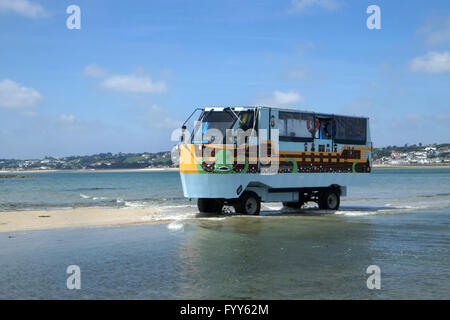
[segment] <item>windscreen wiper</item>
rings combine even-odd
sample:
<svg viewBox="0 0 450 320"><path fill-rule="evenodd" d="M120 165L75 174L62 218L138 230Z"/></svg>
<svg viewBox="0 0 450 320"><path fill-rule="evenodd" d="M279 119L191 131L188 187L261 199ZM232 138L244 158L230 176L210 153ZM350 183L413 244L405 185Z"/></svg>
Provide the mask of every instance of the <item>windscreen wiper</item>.
<svg viewBox="0 0 450 320"><path fill-rule="evenodd" d="M236 118L238 120L239 120L240 123L244 123L243 122L238 116L232 109L231 107L227 107L223 109L225 110L223 111L231 111Z"/></svg>

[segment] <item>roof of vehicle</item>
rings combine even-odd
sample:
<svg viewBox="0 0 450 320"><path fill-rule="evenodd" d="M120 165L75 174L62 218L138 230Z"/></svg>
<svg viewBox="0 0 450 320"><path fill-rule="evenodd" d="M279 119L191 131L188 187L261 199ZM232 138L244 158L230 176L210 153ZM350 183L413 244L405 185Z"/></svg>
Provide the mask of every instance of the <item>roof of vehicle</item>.
<svg viewBox="0 0 450 320"><path fill-rule="evenodd" d="M301 109L291 108L287 108L267 106L206 106L208 107L200 108L206 111L223 111L226 109L230 108L234 111L244 111L250 109L259 109L263 108L276 109L281 111L292 112L297 112L314 114L320 117L338 116L345 117L359 118L363 118L370 119L367 117L363 116L349 115L335 114L315 112L315 111Z"/></svg>

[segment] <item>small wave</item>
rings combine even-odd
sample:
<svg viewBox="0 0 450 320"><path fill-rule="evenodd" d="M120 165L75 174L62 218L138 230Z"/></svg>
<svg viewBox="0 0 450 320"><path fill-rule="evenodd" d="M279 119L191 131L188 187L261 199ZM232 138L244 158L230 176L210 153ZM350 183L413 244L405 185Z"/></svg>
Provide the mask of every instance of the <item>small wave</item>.
<svg viewBox="0 0 450 320"><path fill-rule="evenodd" d="M222 221L226 219L228 217L223 216L225 217L199 217L196 219L201 220L216 221Z"/></svg>
<svg viewBox="0 0 450 320"><path fill-rule="evenodd" d="M450 196L450 193L437 193L435 194L430 194L418 195L417 198L428 198L441 197L445 197Z"/></svg>
<svg viewBox="0 0 450 320"><path fill-rule="evenodd" d="M435 209L439 210L441 209L450 208L450 202L431 202L429 203L403 204L394 205L390 203L386 203L383 207L351 207L341 206L340 210L335 213L339 215L352 216L361 216L381 214L396 214L422 210L431 210Z"/></svg>
<svg viewBox="0 0 450 320"><path fill-rule="evenodd" d="M381 200L384 198L376 197L352 197L345 200L350 201L368 201Z"/></svg>
<svg viewBox="0 0 450 320"><path fill-rule="evenodd" d="M170 214L159 213L155 214L150 214L142 218L142 220L147 221L179 221L183 220L196 218L194 214Z"/></svg>
<svg viewBox="0 0 450 320"><path fill-rule="evenodd" d="M450 196L450 193L437 193L439 194L435 194L438 196Z"/></svg>
<svg viewBox="0 0 450 320"><path fill-rule="evenodd" d="M348 211L344 210L342 211L338 211L335 213L336 215L353 216L366 216L379 214L382 212L380 211L375 211L377 210L371 211L364 211L350 210Z"/></svg>
<svg viewBox="0 0 450 320"><path fill-rule="evenodd" d="M98 200L105 200L109 199L107 197L93 196L82 194L80 194L80 197L84 199L91 199L95 201Z"/></svg>
<svg viewBox="0 0 450 320"><path fill-rule="evenodd" d="M198 213L197 208L192 206L171 206L169 207L160 207L156 208L156 212L151 213L144 218L145 220L149 221L154 221L173 220L178 221L195 218Z"/></svg>
<svg viewBox="0 0 450 320"><path fill-rule="evenodd" d="M262 203L262 210L268 210L272 211L281 210L283 208L282 204L278 203Z"/></svg>
<svg viewBox="0 0 450 320"><path fill-rule="evenodd" d="M124 201L124 203L125 207L134 208L147 208L149 207L149 203L145 201Z"/></svg>
<svg viewBox="0 0 450 320"><path fill-rule="evenodd" d="M81 188L68 189L64 189L61 191L75 192L86 191L90 191L107 190L119 190L123 188L111 187L85 187L87 188L81 187Z"/></svg>
<svg viewBox="0 0 450 320"><path fill-rule="evenodd" d="M436 209L441 209L450 208L450 203L448 202L443 202L439 203L424 203L426 204L420 203L416 205L410 205L398 206L398 208L406 210L417 210Z"/></svg>
<svg viewBox="0 0 450 320"><path fill-rule="evenodd" d="M405 202L425 200L426 201L438 201L442 199L447 200L450 195L450 193L441 193L419 194L409 194L399 195L394 193L392 194L387 194L383 197L349 197L344 200L349 203L360 202L378 202L382 201L397 202ZM432 198L440 198L438 199L434 199Z"/></svg>
<svg viewBox="0 0 450 320"><path fill-rule="evenodd" d="M167 225L167 228L170 230L179 231L177 230L182 230L184 228L184 224L178 221L175 221Z"/></svg>
<svg viewBox="0 0 450 320"><path fill-rule="evenodd" d="M159 206L157 207L163 210L174 209L184 209L188 208L190 209L194 208L194 209L198 207L195 205L168 205L164 206Z"/></svg>
<svg viewBox="0 0 450 320"><path fill-rule="evenodd" d="M91 199L96 200L106 200L109 198L105 197L94 197Z"/></svg>

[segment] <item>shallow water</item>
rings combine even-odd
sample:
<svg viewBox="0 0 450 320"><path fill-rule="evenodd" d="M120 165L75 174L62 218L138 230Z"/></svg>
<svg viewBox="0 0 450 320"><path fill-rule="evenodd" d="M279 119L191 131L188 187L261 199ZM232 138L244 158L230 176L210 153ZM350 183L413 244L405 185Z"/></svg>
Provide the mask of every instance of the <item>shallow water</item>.
<svg viewBox="0 0 450 320"><path fill-rule="evenodd" d="M120 185L120 190L90 190L88 195L111 197L119 196L131 201L149 201L146 205L152 206L156 194L165 197L164 190L172 188L170 195L176 200L161 200L164 205L158 217L169 216L176 219L171 224L131 226L115 228L84 228L26 232L0 233L0 298L40 298L63 299L80 298L169 299L230 299L234 298L263 299L357 298L366 299L450 299L450 170L431 170L382 170L374 172L372 185L360 189L350 188L348 197L342 201L342 210L336 212L320 211L313 205L300 211L282 210L280 204L274 203L265 204L260 217L229 216L207 218L197 216L195 205L177 196L180 192L177 173L133 173L140 177L124 174L122 183L118 183L119 176L95 179L95 187ZM81 267L82 290L67 290L65 270L69 264ZM381 290L369 290L366 285L368 265L378 265L381 270ZM75 189L85 177L76 182L65 182L61 176L58 183ZM56 187L43 184L42 188L47 190ZM145 196L145 187L151 192L151 197ZM58 192L76 194L78 190ZM109 180L109 184L103 183L101 179ZM33 205L31 198L23 197Z"/></svg>
<svg viewBox="0 0 450 320"><path fill-rule="evenodd" d="M342 298L377 299L383 298L418 299L448 299L450 282L449 229L447 212L429 212L427 219L418 211L406 215L389 215L377 217L343 217L330 214L305 216L297 215L252 217L205 218L177 221L167 225L146 225L115 228L92 228L8 233L0 234L0 298L33 298L70 299L74 298L173 299L282 299ZM81 290L67 290L65 269L70 265L78 265L81 270ZM378 265L381 270L381 290L368 290L366 284L368 265ZM423 222L431 218L436 222ZM445 220L446 224L438 223Z"/></svg>
<svg viewBox="0 0 450 320"><path fill-rule="evenodd" d="M26 175L33 177L26 179L0 179L0 210L21 210L46 209L70 207L101 206L114 207L151 207L184 204L188 203L184 197L181 188L181 184L178 172L91 172L80 172L32 173Z"/></svg>
<svg viewBox="0 0 450 320"><path fill-rule="evenodd" d="M192 217L196 214L196 204L183 197L179 176L178 172L70 172L44 173L29 174L34 178L24 179L0 179L0 211L6 211L96 206L127 208L131 207L152 208L159 208L163 214L177 218ZM363 187L348 187L348 197L342 198L341 210L338 214L349 215L359 215L406 212L415 210L444 209L450 209L450 169L403 169L399 170L387 169L380 169L373 171L371 184ZM264 211L280 210L280 204L265 204Z"/></svg>

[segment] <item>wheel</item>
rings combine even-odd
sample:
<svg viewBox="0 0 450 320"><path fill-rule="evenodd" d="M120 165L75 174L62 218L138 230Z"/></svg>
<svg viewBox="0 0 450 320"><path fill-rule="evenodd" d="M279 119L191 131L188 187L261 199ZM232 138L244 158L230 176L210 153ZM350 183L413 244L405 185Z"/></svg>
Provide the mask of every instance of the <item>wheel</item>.
<svg viewBox="0 0 450 320"><path fill-rule="evenodd" d="M318 200L319 208L322 209L333 210L337 210L339 209L340 201L340 197L337 191L333 190L334 189L330 189L325 191L319 196L319 202Z"/></svg>
<svg viewBox="0 0 450 320"><path fill-rule="evenodd" d="M292 208L296 209L300 209L304 204L303 202L284 202L282 203L284 207Z"/></svg>
<svg viewBox="0 0 450 320"><path fill-rule="evenodd" d="M253 192L244 192L239 199L235 205L236 214L237 213L248 215L259 215L261 206L261 201L257 194Z"/></svg>
<svg viewBox="0 0 450 320"><path fill-rule="evenodd" d="M222 213L223 202L217 199L203 198L199 198L197 201L198 210L201 212L206 213Z"/></svg>

